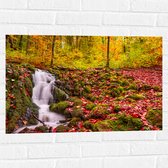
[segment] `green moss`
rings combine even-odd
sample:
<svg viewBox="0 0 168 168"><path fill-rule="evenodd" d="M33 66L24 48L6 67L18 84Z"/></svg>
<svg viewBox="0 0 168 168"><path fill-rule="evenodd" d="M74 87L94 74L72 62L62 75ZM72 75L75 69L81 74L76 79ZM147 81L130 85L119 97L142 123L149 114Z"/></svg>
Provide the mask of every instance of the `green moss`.
<svg viewBox="0 0 168 168"><path fill-rule="evenodd" d="M83 123L85 124L83 124L86 129L92 129L90 130L94 131L94 124L93 124L89 121L88 120Z"/></svg>
<svg viewBox="0 0 168 168"><path fill-rule="evenodd" d="M99 119L105 119L107 114L109 114L109 111L107 110L108 106L106 105L96 105L98 106L94 107L90 113L89 118L93 118L97 119L101 118Z"/></svg>
<svg viewBox="0 0 168 168"><path fill-rule="evenodd" d="M84 95L85 97L86 98L91 101L94 102L97 98L90 93L91 94Z"/></svg>
<svg viewBox="0 0 168 168"><path fill-rule="evenodd" d="M101 131L124 131L135 130L139 130L141 129L143 125L142 121L138 118L133 118L132 116L123 114L117 114L112 116L117 118L115 119L117 120L107 120L101 121L96 123L94 127L96 129L94 130Z"/></svg>
<svg viewBox="0 0 168 168"><path fill-rule="evenodd" d="M84 91L87 93L91 93L91 86L90 85L86 85L84 88Z"/></svg>
<svg viewBox="0 0 168 168"><path fill-rule="evenodd" d="M128 86L129 84L130 83L126 80L121 80L120 83L121 86Z"/></svg>
<svg viewBox="0 0 168 168"><path fill-rule="evenodd" d="M74 102L75 107L76 106L78 106L82 105L82 103L81 99L80 99L77 97L73 97L69 98L69 101Z"/></svg>
<svg viewBox="0 0 168 168"><path fill-rule="evenodd" d="M157 86L155 86L152 88L156 91L161 91L161 88Z"/></svg>
<svg viewBox="0 0 168 168"><path fill-rule="evenodd" d="M162 110L156 109L152 109L150 110L149 110L146 116L147 119L150 124L159 128L162 129Z"/></svg>
<svg viewBox="0 0 168 168"><path fill-rule="evenodd" d="M126 97L129 98L130 98L134 100L140 100L145 98L145 96L141 94L133 94L129 96Z"/></svg>
<svg viewBox="0 0 168 168"><path fill-rule="evenodd" d="M79 118L84 119L84 115L82 110L81 107L75 106L74 108L73 106L73 111L71 112L71 116L72 118L75 117Z"/></svg>
<svg viewBox="0 0 168 168"><path fill-rule="evenodd" d="M149 85L146 84L142 86L141 89L142 90L146 90L144 91L150 90L153 88Z"/></svg>
<svg viewBox="0 0 168 168"><path fill-rule="evenodd" d="M68 125L69 127L76 126L77 126L78 122L82 120L81 119L76 117L73 117L70 121Z"/></svg>
<svg viewBox="0 0 168 168"><path fill-rule="evenodd" d="M35 130L35 131L44 132L48 132L48 128L45 126L38 126L40 127L36 127Z"/></svg>
<svg viewBox="0 0 168 168"><path fill-rule="evenodd" d="M60 125L56 127L56 132L66 132L70 129L69 128L68 126Z"/></svg>
<svg viewBox="0 0 168 168"><path fill-rule="evenodd" d="M120 111L120 107L121 106L117 105L115 106L114 107L114 112L118 113Z"/></svg>
<svg viewBox="0 0 168 168"><path fill-rule="evenodd" d="M162 92L157 92L156 95L156 97L162 97Z"/></svg>
<svg viewBox="0 0 168 168"><path fill-rule="evenodd" d="M49 108L51 110L49 111L55 112L60 114L64 114L65 109L68 107L69 107L69 103L66 101L62 101L58 103L55 103L51 104Z"/></svg>
<svg viewBox="0 0 168 168"><path fill-rule="evenodd" d="M132 85L131 83L127 89L128 90L138 90L138 86L134 83Z"/></svg>
<svg viewBox="0 0 168 168"><path fill-rule="evenodd" d="M55 87L54 90L53 95L55 102L58 102L67 100L68 96L65 92L57 87Z"/></svg>
<svg viewBox="0 0 168 168"><path fill-rule="evenodd" d="M96 105L94 103L90 103L88 104L87 104L85 108L88 110L92 110Z"/></svg>

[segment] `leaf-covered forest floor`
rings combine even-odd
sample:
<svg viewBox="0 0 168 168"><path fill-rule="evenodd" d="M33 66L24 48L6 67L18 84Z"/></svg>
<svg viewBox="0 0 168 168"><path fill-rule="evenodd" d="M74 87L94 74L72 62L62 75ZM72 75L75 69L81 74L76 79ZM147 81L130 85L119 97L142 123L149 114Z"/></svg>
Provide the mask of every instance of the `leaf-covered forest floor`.
<svg viewBox="0 0 168 168"><path fill-rule="evenodd" d="M107 131L118 131L141 130L158 130L162 129L162 69L153 67L151 68L127 69L114 70L110 69L89 69L85 70L65 69L58 68L56 69L49 69L50 72L56 76L56 83L58 87L69 95L69 99L65 100L62 92L57 93L58 101L51 104L50 109L51 111L65 115L67 119L67 125L61 125L55 128L48 129L45 127L41 127L34 130L25 130L25 132L74 132ZM35 122L30 116L26 118L27 111L26 108L31 105L32 110L34 108L30 102L32 92L31 90L33 86L29 87L26 80L28 76L29 80L31 75L34 71L27 68L27 69L21 66L16 70L15 66L10 66L7 71L7 129L11 132L19 126L18 120L22 123L20 126L30 125ZM20 106L18 111L18 100L14 101L14 99L21 98L16 96L23 94L30 99L22 98L27 103L23 109ZM19 89L19 83L22 82L23 90ZM22 74L14 75L15 71L16 71ZM12 90L11 87L15 88L15 94ZM16 90L20 90L18 95ZM17 117L14 113L17 111ZM13 68L11 72L8 70ZM19 68L23 68L21 72ZM23 102L21 102L23 107Z"/></svg>

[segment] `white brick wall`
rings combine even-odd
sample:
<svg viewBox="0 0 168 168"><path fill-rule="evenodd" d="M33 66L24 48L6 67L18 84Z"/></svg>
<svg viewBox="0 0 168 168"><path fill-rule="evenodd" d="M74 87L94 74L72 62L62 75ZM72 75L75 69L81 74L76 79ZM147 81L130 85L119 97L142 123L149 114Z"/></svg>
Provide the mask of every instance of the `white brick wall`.
<svg viewBox="0 0 168 168"><path fill-rule="evenodd" d="M0 0L0 167L5 168L55 168L114 168L167 168L168 162L168 72L168 0L4 0ZM5 135L5 34L44 34L81 35L152 35L163 36L164 43L163 73L164 94L163 95L164 131L136 132L122 132L100 133L71 133L47 134L13 135Z"/></svg>

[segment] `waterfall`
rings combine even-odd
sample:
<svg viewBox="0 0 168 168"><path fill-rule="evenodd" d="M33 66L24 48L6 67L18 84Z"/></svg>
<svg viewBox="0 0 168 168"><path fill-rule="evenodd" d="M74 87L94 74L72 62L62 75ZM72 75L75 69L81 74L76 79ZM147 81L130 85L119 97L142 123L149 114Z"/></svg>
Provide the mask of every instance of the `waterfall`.
<svg viewBox="0 0 168 168"><path fill-rule="evenodd" d="M50 74L50 73L37 69L33 75L33 81L34 85L32 97L32 102L36 104L39 108L39 112L38 110L39 115L38 118L45 123L46 126L51 127L55 127L61 124L59 121L61 120L65 120L65 118L63 115L52 112L49 109L50 103L53 102L53 98L52 91L54 87L55 81L55 77ZM35 129L35 127L43 125L39 122L37 125L27 126L22 127L16 130L14 133L18 133L24 129L24 128Z"/></svg>
<svg viewBox="0 0 168 168"><path fill-rule="evenodd" d="M32 99L33 103L35 103L39 108L39 119L45 123L46 125L51 126L56 126L60 124L59 121L60 120L65 120L65 117L61 115L56 113L50 112L49 107L49 103L53 101L52 89L54 88L55 78L54 76L53 76L49 73L38 69L38 70L35 71L35 74L33 74L33 79L34 85Z"/></svg>

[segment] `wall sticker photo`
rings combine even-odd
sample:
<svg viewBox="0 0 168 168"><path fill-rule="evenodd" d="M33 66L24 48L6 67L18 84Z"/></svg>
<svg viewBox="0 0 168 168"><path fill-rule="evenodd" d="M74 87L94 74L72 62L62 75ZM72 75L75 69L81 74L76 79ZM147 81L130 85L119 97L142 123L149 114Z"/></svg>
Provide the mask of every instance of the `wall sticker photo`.
<svg viewBox="0 0 168 168"><path fill-rule="evenodd" d="M162 129L162 37L120 36L65 36L25 35L6 35L6 133L43 133L76 132L93 132L116 131L135 131L158 130Z"/></svg>

